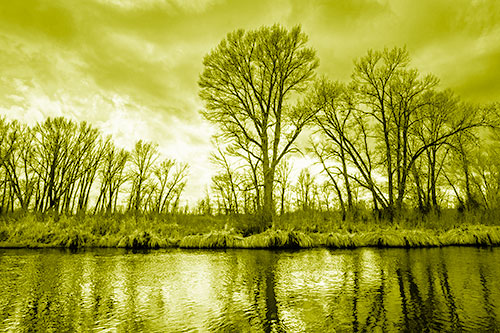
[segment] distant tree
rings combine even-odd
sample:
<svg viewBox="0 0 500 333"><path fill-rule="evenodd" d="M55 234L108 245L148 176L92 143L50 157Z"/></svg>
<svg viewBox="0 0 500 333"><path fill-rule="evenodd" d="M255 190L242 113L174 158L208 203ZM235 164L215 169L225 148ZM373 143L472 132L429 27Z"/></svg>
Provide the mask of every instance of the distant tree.
<svg viewBox="0 0 500 333"><path fill-rule="evenodd" d="M285 213L285 209L287 198L287 192L291 186L290 175L292 170L292 166L289 161L290 160L285 159L278 167L276 171L277 173L277 178L276 180L278 184L278 190L280 201L280 215L283 215Z"/></svg>
<svg viewBox="0 0 500 333"><path fill-rule="evenodd" d="M297 182L295 186L295 190L297 202L297 207L303 211L307 211L315 208L315 197L317 194L317 188L316 181L315 177L311 175L308 168L303 168L298 177Z"/></svg>
<svg viewBox="0 0 500 333"><path fill-rule="evenodd" d="M461 210L467 210L479 208L480 203L479 196L474 185L476 158L479 153L479 142L477 132L470 130L456 135L450 143L452 147L451 150L451 158L444 174L458 201L458 208Z"/></svg>
<svg viewBox="0 0 500 333"><path fill-rule="evenodd" d="M273 198L275 171L282 158L293 150L293 144L304 127L310 120L314 114L308 109L293 107L292 103L305 88L312 78L318 63L314 50L306 47L307 38L298 26L289 31L279 25L250 31L238 30L229 34L215 49L204 58L204 70L199 79L200 95L206 106L206 111L202 113L206 119L219 127L223 138L236 144L259 162L263 178L263 198L261 230L271 224L275 208Z"/></svg>
<svg viewBox="0 0 500 333"><path fill-rule="evenodd" d="M221 170L218 174L213 177L212 180L214 186L213 188L219 193L220 197L224 199L225 205L226 213L239 213L240 208L239 201L239 194L240 190L241 176L230 163L227 157L227 151L222 148L219 143L215 139L216 152L211 154L211 160L213 164Z"/></svg>
<svg viewBox="0 0 500 333"><path fill-rule="evenodd" d="M99 171L100 181L100 188L94 212L101 211L105 211L109 213L114 212L116 209L120 187L124 184L127 178L124 172L125 167L130 155L125 149L117 149L109 137L105 140L103 156Z"/></svg>
<svg viewBox="0 0 500 333"><path fill-rule="evenodd" d="M131 153L131 161L130 178L132 182L132 186L130 191L129 204L129 209L136 211L139 211L143 209L142 205L145 194L146 183L152 173L154 164L158 156L158 145L154 143L139 140L135 145L134 149Z"/></svg>
<svg viewBox="0 0 500 333"><path fill-rule="evenodd" d="M99 131L86 122L81 122L73 128L72 137L70 144L67 148L70 155L68 159L71 166L65 181L66 185L62 190L61 203L61 211L68 213L73 212L75 206L78 211L82 211L86 210L89 195L94 180L97 167L101 158L100 135Z"/></svg>
<svg viewBox="0 0 500 333"><path fill-rule="evenodd" d="M82 161L80 166L81 170L77 188L74 197L77 206L76 210L80 212L85 212L88 207L90 194L100 166L104 157L106 150L106 143L102 140L101 133L96 128L92 128L90 125L82 124L80 130L80 136L79 141L82 142Z"/></svg>
<svg viewBox="0 0 500 333"><path fill-rule="evenodd" d="M175 204L182 192L186 184L186 181L188 169L188 164L184 163L179 163L172 159L166 159L154 168L153 172L157 185L155 188L153 210L158 213L166 213L170 212L170 208L174 208Z"/></svg>
<svg viewBox="0 0 500 333"><path fill-rule="evenodd" d="M340 180L339 171L340 170L339 165L334 164L329 166L328 161L332 158L335 162L335 157L338 157L337 151L328 146L325 147L325 145L320 143L311 142L312 150L315 156L319 161L323 169L323 173L325 173L328 177L328 181L326 181L322 188L325 195L329 197L331 188L335 189L340 208L342 215L343 220L345 220L347 213L347 211L343 192L341 188ZM327 209L329 207L327 203ZM329 186L326 185L328 182Z"/></svg>
<svg viewBox="0 0 500 333"><path fill-rule="evenodd" d="M212 201L209 194L208 189L205 192L205 196L204 198L199 200L195 209L195 213L199 215L206 215L211 216L212 214Z"/></svg>
<svg viewBox="0 0 500 333"><path fill-rule="evenodd" d="M324 181L319 188L321 196L321 208L325 210L326 211L330 211L334 207L332 203L333 202L332 198L333 194L333 188L332 184L328 181Z"/></svg>

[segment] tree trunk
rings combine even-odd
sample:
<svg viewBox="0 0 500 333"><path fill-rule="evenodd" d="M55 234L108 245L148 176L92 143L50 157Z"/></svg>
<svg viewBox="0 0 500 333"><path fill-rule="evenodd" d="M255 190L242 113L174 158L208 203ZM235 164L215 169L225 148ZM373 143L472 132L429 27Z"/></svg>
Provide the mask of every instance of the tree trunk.
<svg viewBox="0 0 500 333"><path fill-rule="evenodd" d="M274 208L273 203L273 194L274 176L274 172L271 168L267 168L264 172L264 200L261 214L261 223L260 227L261 231L263 231L268 228L272 225Z"/></svg>

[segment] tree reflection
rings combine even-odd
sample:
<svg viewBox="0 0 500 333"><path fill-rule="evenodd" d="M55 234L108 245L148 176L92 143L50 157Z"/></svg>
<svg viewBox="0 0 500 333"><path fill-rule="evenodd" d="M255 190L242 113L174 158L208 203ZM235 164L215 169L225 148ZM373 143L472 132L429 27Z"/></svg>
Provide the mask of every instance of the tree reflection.
<svg viewBox="0 0 500 333"><path fill-rule="evenodd" d="M500 289L496 277L500 274L498 250L490 251L450 248L446 249L336 251L321 250L292 252L284 251L249 250L202 252L174 251L167 253L152 253L100 256L88 253L42 252L37 255L26 255L7 260L0 258L0 331L79 331L102 330L135 331L252 331L275 332L306 331L349 331L360 332L383 331L495 331L499 327Z"/></svg>
<svg viewBox="0 0 500 333"><path fill-rule="evenodd" d="M442 250L440 248L439 257L441 258L440 263L441 263L438 269L440 276L441 286L443 293L444 298L448 309L450 318L449 319L450 324L452 325L450 329L455 332L463 330L463 326L459 317L457 310L456 301L451 288L449 281L448 268L447 269L446 259L444 258Z"/></svg>
<svg viewBox="0 0 500 333"><path fill-rule="evenodd" d="M275 272L278 260L278 254L273 251L264 251L260 257L259 255L261 267L257 268L264 273L261 279L265 281L265 297L266 313L264 326L264 330L266 333L275 331L279 332L284 330L280 321L278 310L278 305L276 299L276 292L275 294L276 283Z"/></svg>

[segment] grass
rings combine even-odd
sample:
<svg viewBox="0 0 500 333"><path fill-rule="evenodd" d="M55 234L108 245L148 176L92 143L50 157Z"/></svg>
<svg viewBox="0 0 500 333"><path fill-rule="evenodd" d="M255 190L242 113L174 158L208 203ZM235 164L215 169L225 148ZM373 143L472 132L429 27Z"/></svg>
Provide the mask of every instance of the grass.
<svg viewBox="0 0 500 333"><path fill-rule="evenodd" d="M112 247L146 249L175 247L186 248L266 248L275 249L325 247L333 248L380 247L424 247L457 245L466 246L500 246L500 227L494 223L500 220L495 212L483 212L466 215L456 215L451 211L437 216L413 217L409 214L406 218L390 222L377 220L369 216L359 216L343 222L336 214L312 213L301 213L285 215L277 218L273 227L261 233L252 234L247 230L252 221L250 216L242 216L233 218L189 215L152 215L128 214L63 216L26 213L12 214L0 217L0 247L29 247L33 248L50 247L75 248L96 247Z"/></svg>

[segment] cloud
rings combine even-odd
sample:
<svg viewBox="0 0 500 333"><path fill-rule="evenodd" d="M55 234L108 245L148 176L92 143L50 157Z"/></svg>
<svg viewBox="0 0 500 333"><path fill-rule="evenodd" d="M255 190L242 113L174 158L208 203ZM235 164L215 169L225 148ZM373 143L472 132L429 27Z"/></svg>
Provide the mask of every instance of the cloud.
<svg viewBox="0 0 500 333"><path fill-rule="evenodd" d="M73 11L69 8L66 8L57 1L24 0L22 1L4 1L0 2L0 27L13 33L24 34L28 35L32 38L41 38L46 37L53 41L65 43L71 40L77 29Z"/></svg>
<svg viewBox="0 0 500 333"><path fill-rule="evenodd" d="M160 9L176 10L191 13L199 13L204 11L208 7L217 1L215 0L194 0L190 1L178 0L144 0L140 1L132 0L97 0L97 2L101 4L126 10Z"/></svg>

